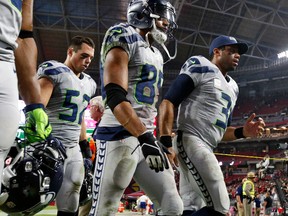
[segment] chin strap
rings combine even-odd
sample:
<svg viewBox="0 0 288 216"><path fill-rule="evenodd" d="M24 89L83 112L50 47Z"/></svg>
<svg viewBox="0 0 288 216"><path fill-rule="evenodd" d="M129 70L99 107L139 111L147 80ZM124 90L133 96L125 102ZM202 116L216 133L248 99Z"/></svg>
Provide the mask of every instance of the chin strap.
<svg viewBox="0 0 288 216"><path fill-rule="evenodd" d="M161 45L165 51L169 58L169 59L164 62L164 64L165 64L171 60L175 59L177 55L177 42L175 38L175 51L173 56L171 56L167 48L164 44L161 44Z"/></svg>
<svg viewBox="0 0 288 216"><path fill-rule="evenodd" d="M149 36L150 32L147 32L145 36L146 43L149 45L150 48Z"/></svg>
<svg viewBox="0 0 288 216"><path fill-rule="evenodd" d="M152 37L158 44L160 44L166 53L168 57L168 61L167 59L164 63L165 64L171 60L176 58L177 52L177 42L175 38L175 51L173 56L171 56L166 46L165 47L165 43L167 40L167 34L157 28L155 20L155 18L159 18L159 16L157 15L151 14L149 15L153 18L152 22L153 26L152 30L145 35L146 42L150 45L148 36L149 36L150 33Z"/></svg>

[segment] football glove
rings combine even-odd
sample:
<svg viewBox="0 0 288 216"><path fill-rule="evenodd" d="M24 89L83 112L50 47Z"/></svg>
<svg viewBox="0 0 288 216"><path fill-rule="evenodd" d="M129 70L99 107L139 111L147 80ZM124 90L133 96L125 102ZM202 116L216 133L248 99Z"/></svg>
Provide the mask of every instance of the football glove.
<svg viewBox="0 0 288 216"><path fill-rule="evenodd" d="M84 159L85 158L91 159L92 155L92 152L90 148L89 142L85 139L86 140L82 140L79 142L80 148Z"/></svg>
<svg viewBox="0 0 288 216"><path fill-rule="evenodd" d="M84 158L83 160L85 171L86 172L92 172L93 168L93 164L91 160L87 158Z"/></svg>
<svg viewBox="0 0 288 216"><path fill-rule="evenodd" d="M148 164L150 168L156 172L162 171L169 168L169 164L166 156L164 152L169 153L169 151L158 141L156 139L151 132L146 131L146 132L138 137L138 140L140 144L141 148L147 164Z"/></svg>
<svg viewBox="0 0 288 216"><path fill-rule="evenodd" d="M91 172L93 168L93 164L91 160L92 154L92 152L90 148L89 142L85 139L80 141L79 142L79 143L81 151L83 157L83 161L85 169L85 172Z"/></svg>
<svg viewBox="0 0 288 216"><path fill-rule="evenodd" d="M28 141L32 143L44 140L50 135L52 131L52 127L49 122L48 117L44 110L44 105L42 104L31 104L26 106L23 110L25 114L26 119L25 123L25 127L23 127L24 132Z"/></svg>

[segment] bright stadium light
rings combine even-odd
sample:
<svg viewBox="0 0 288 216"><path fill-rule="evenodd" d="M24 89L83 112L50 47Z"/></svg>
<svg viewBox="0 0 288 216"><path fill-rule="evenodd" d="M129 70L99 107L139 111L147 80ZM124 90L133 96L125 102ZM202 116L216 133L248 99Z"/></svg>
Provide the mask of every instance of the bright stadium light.
<svg viewBox="0 0 288 216"><path fill-rule="evenodd" d="M288 58L288 50L282 52L277 54L278 58L278 59L283 58Z"/></svg>

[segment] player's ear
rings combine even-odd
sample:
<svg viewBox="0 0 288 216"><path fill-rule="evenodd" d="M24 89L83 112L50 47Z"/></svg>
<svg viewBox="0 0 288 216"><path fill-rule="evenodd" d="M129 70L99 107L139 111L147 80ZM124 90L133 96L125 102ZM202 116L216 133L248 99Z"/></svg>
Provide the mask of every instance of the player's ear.
<svg viewBox="0 0 288 216"><path fill-rule="evenodd" d="M213 49L214 56L219 55L221 50L222 49L216 48Z"/></svg>
<svg viewBox="0 0 288 216"><path fill-rule="evenodd" d="M67 54L67 55L72 56L74 50L71 46L69 49L68 47Z"/></svg>

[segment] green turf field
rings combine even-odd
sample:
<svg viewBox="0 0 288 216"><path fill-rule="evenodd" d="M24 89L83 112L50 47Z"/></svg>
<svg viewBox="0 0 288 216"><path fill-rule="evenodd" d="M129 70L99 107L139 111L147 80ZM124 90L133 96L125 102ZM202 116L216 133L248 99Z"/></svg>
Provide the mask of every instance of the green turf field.
<svg viewBox="0 0 288 216"><path fill-rule="evenodd" d="M43 210L37 214L35 215L40 216L50 216L54 215L55 216L56 214L56 206L49 206L47 207ZM1 211L0 212L0 216L6 216L7 214Z"/></svg>

